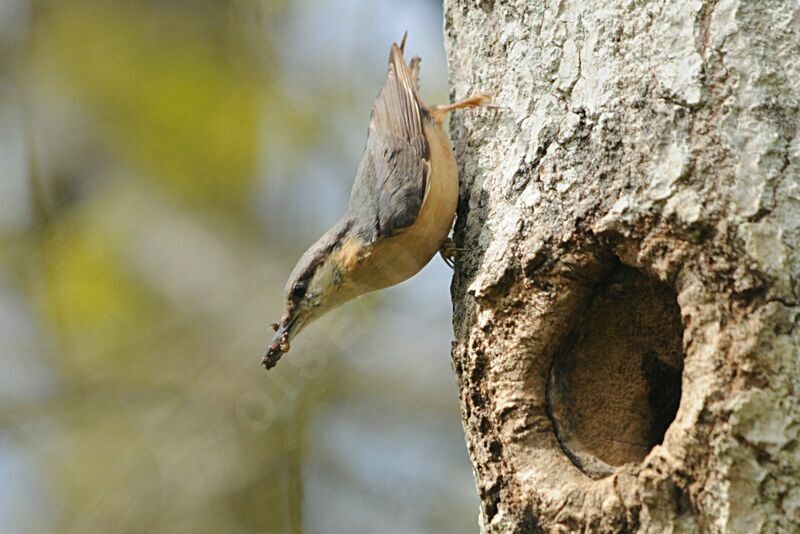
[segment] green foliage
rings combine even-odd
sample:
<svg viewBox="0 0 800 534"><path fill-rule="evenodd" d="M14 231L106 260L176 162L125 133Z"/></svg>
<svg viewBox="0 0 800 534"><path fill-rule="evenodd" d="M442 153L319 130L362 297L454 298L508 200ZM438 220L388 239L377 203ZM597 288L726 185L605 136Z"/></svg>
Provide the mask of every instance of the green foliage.
<svg viewBox="0 0 800 534"><path fill-rule="evenodd" d="M84 105L101 118L104 141L108 149L138 167L176 196L194 202L228 205L240 203L253 188L259 141L259 121L267 86L260 73L245 61L233 61L232 54L241 52L241 47L222 48L230 53L220 53L218 43L235 37L233 29L214 19L215 12L167 9L152 3L124 2L53 2L38 31L38 53L49 62Z"/></svg>

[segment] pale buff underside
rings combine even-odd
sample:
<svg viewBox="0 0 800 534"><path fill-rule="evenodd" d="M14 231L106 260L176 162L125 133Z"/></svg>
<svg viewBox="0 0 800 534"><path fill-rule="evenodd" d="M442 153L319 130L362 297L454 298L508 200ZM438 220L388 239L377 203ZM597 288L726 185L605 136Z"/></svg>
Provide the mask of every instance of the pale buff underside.
<svg viewBox="0 0 800 534"><path fill-rule="evenodd" d="M345 300L362 293L387 287L402 282L420 271L438 251L451 229L457 204L459 186L456 165L448 139L440 122L426 117L423 121L423 129L430 148L430 171L425 196L418 216L413 224L395 236L380 240L363 248L354 243L352 247L344 246L342 250L344 263L352 266L351 274L346 278L359 281L344 291L350 295L340 295ZM348 253L350 247L355 254Z"/></svg>

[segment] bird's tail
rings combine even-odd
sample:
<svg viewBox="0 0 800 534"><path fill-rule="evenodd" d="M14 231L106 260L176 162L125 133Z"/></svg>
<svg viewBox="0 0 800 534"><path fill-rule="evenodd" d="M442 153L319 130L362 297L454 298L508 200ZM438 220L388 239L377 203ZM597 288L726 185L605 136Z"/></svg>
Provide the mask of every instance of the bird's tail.
<svg viewBox="0 0 800 534"><path fill-rule="evenodd" d="M407 91L411 94L420 107L424 107L418 93L418 88L419 66L421 59L415 55L407 65L404 59L404 52L408 33L405 31L399 46L397 43L393 43L390 53L389 62L389 70L394 72L397 80L403 87Z"/></svg>

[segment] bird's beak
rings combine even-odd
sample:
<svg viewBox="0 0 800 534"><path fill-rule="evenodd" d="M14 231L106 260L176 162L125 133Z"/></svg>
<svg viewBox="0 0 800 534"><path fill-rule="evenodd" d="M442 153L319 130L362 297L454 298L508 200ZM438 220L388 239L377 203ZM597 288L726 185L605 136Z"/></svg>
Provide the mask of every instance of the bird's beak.
<svg viewBox="0 0 800 534"><path fill-rule="evenodd" d="M289 351L290 347L290 341L294 335L294 327L297 322L295 318L289 318L278 324L274 324L275 334L271 342L268 346L262 362L266 369L270 369L275 366L283 354Z"/></svg>

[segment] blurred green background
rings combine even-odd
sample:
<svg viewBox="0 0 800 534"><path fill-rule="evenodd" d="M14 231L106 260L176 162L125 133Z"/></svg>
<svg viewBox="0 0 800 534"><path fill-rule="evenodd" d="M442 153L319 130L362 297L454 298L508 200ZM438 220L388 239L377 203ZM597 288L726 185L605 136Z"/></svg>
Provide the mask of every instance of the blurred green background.
<svg viewBox="0 0 800 534"><path fill-rule="evenodd" d="M450 272L438 258L413 280L348 305L306 330L273 372L258 367L270 333L266 325L279 318L284 281L300 253L342 214L363 145L372 101L382 83L390 43L409 30L409 53L422 55L422 95L429 103L448 100L440 2L433 0L0 0L0 532L475 532L477 499L463 438L450 359Z"/></svg>

